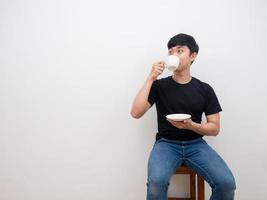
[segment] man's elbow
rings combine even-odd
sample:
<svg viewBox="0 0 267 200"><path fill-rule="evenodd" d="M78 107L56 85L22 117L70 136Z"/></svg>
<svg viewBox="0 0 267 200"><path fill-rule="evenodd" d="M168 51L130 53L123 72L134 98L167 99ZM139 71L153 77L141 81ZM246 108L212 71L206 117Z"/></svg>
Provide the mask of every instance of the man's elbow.
<svg viewBox="0 0 267 200"><path fill-rule="evenodd" d="M217 136L219 133L220 132L220 128L218 126L213 132L213 136Z"/></svg>
<svg viewBox="0 0 267 200"><path fill-rule="evenodd" d="M146 107L141 107L133 106L131 110L131 113L130 113L133 118L138 119L142 117L147 111L150 107L150 106L148 103Z"/></svg>
<svg viewBox="0 0 267 200"><path fill-rule="evenodd" d="M142 114L139 113L132 110L131 113L130 113L133 118L138 119L142 117Z"/></svg>

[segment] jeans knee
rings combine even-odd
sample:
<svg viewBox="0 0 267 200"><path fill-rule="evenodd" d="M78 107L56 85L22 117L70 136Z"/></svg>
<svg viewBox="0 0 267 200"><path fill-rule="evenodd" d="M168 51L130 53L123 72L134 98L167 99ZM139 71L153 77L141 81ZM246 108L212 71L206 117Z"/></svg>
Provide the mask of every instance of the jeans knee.
<svg viewBox="0 0 267 200"><path fill-rule="evenodd" d="M166 191L167 191L169 185L169 181L166 177L162 176L158 176L156 177L152 177L148 178L147 185L147 186L149 193L155 194L160 193Z"/></svg>
<svg viewBox="0 0 267 200"><path fill-rule="evenodd" d="M153 182L147 182L147 200L162 199L167 199L168 184L165 184L161 182L155 182L151 181Z"/></svg>
<svg viewBox="0 0 267 200"><path fill-rule="evenodd" d="M215 186L217 191L228 192L232 192L236 189L236 185L235 180L233 176L229 177L225 177Z"/></svg>
<svg viewBox="0 0 267 200"><path fill-rule="evenodd" d="M149 178L147 182L147 186L151 185L161 187L168 186L169 184L169 180L167 178L163 177L152 177L150 178Z"/></svg>

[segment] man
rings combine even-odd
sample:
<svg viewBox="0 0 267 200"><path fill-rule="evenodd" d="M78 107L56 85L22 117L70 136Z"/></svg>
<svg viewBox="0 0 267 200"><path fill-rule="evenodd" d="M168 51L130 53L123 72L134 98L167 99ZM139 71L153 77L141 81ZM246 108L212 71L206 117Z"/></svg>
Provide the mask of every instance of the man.
<svg viewBox="0 0 267 200"><path fill-rule="evenodd" d="M156 141L151 152L148 163L147 196L147 200L167 200L167 195L169 180L179 166L184 164L199 174L208 182L212 189L211 200L230 200L234 199L235 181L231 171L223 160L206 142L202 137L205 136L214 136L218 135L220 128L220 117L219 112L222 110L213 88L208 84L201 81L196 78L191 76L190 67L196 58L198 53L199 48L195 40L192 36L181 33L171 38L167 44L169 55L175 55L179 57L180 61L179 67L174 71L172 76L160 79L157 79L165 68L165 61L160 61L153 64L152 69L143 86L136 96L132 105L131 114L133 118L139 118L144 115L149 108L155 103L157 111L158 131L156 137ZM182 113L190 114L192 118L179 122L165 119L167 114ZM201 119L204 112L207 120L207 123L201 123Z"/></svg>

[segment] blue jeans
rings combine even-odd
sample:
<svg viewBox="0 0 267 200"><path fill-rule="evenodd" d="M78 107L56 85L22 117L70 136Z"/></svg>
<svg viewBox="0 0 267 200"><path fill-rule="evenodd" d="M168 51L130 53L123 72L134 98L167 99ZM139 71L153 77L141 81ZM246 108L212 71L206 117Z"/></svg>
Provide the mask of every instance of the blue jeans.
<svg viewBox="0 0 267 200"><path fill-rule="evenodd" d="M234 200L235 181L232 173L221 157L201 138L188 141L176 141L162 138L156 141L151 152L148 163L147 195L147 200L168 200L167 193L170 179L178 167L184 164L193 170L205 179L212 188L212 193L210 200Z"/></svg>

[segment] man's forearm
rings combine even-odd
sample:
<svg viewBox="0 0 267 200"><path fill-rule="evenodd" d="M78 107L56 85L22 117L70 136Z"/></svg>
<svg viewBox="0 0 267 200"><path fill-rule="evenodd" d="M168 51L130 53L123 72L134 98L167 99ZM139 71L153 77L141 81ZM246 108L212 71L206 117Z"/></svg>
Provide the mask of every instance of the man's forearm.
<svg viewBox="0 0 267 200"><path fill-rule="evenodd" d="M216 123L210 122L205 123L201 124L200 123L192 122L192 127L190 129L195 132L202 135L209 136L214 136L218 135L220 129L218 125Z"/></svg>

